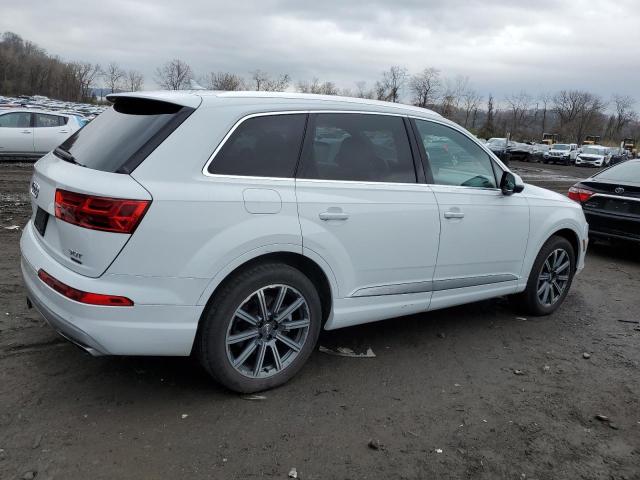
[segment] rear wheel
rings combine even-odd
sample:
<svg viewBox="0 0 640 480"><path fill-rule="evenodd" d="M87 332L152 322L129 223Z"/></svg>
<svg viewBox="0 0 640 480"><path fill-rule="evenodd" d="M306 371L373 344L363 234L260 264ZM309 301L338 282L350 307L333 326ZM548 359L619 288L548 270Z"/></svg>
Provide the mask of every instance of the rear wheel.
<svg viewBox="0 0 640 480"><path fill-rule="evenodd" d="M530 314L535 315L548 315L554 312L563 302L570 288L575 270L575 253L573 247L569 241L563 237L553 235L544 245L537 256L531 271L525 291L515 296L514 300Z"/></svg>
<svg viewBox="0 0 640 480"><path fill-rule="evenodd" d="M257 265L233 276L216 294L204 316L198 338L198 355L202 364L211 376L231 390L247 393L269 389L283 384L297 373L312 353L320 332L321 320L320 299L313 283L300 271L288 265L276 263Z"/></svg>

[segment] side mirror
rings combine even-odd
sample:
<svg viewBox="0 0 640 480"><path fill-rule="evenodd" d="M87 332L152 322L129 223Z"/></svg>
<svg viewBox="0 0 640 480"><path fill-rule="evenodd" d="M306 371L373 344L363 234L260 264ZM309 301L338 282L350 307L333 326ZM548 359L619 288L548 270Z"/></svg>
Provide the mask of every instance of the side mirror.
<svg viewBox="0 0 640 480"><path fill-rule="evenodd" d="M511 195L514 193L521 193L524 189L524 183L520 177L508 171L505 171L502 176L500 183L500 189L504 195Z"/></svg>

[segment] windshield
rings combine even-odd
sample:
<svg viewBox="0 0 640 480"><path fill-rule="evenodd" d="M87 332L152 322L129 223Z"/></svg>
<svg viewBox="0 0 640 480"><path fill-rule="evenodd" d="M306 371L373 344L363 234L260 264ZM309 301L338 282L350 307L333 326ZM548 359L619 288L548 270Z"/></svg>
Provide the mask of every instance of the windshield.
<svg viewBox="0 0 640 480"><path fill-rule="evenodd" d="M602 180L615 183L636 183L640 184L640 161L636 160L630 160L614 166L600 173L595 176L598 180Z"/></svg>
<svg viewBox="0 0 640 480"><path fill-rule="evenodd" d="M591 147L583 147L582 152L584 154L600 155L604 155L604 154L603 150L597 148Z"/></svg>
<svg viewBox="0 0 640 480"><path fill-rule="evenodd" d="M557 145L553 145L552 149L557 150L570 150L570 146L566 144L555 144Z"/></svg>

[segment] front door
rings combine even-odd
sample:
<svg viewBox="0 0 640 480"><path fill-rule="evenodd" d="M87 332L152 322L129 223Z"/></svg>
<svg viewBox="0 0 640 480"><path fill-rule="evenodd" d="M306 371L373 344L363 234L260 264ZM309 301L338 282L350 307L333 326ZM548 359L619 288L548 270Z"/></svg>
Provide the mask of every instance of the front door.
<svg viewBox="0 0 640 480"><path fill-rule="evenodd" d="M34 152L33 137L33 129L31 126L31 113L27 112L13 112L0 115L0 154L15 153L26 154L30 154Z"/></svg>
<svg viewBox="0 0 640 480"><path fill-rule="evenodd" d="M416 120L415 124L433 179L432 189L438 202L442 227L439 251L434 277L433 308L458 303L455 299L463 300L464 295L470 295L469 301L494 294L513 287L522 274L522 269L529 233L529 208L526 199L519 194L504 196L499 188L500 167L475 141L456 129L437 122Z"/></svg>

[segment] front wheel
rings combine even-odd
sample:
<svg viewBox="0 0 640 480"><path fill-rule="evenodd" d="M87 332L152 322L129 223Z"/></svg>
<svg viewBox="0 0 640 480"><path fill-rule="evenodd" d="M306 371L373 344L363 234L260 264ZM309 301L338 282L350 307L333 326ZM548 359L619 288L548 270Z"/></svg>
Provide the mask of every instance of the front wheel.
<svg viewBox="0 0 640 480"><path fill-rule="evenodd" d="M243 393L257 392L278 386L286 382L300 370L311 354L317 341L322 321L320 299L313 283L302 272L286 264L270 263L256 266L243 271L229 279L212 300L203 318L198 337L198 356L203 366L212 377L231 390Z"/></svg>
<svg viewBox="0 0 640 480"><path fill-rule="evenodd" d="M543 246L536 259L531 270L525 291L515 296L515 301L531 315L548 315L554 312L563 302L567 295L570 288L575 271L575 255L574 248L568 240L559 236L552 236Z"/></svg>

